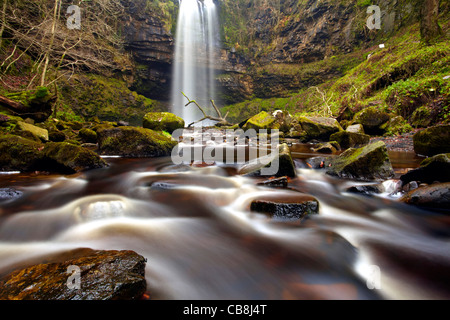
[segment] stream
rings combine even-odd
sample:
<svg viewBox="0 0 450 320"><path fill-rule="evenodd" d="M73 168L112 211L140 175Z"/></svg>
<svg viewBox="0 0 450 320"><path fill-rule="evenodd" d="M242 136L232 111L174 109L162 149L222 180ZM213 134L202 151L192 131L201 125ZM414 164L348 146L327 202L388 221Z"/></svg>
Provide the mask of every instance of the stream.
<svg viewBox="0 0 450 320"><path fill-rule="evenodd" d="M345 191L356 182L337 179L307 167L305 159L315 155L299 144L291 148L299 176L290 180L288 189L272 188L255 185L260 179L236 175L236 166L225 164L191 166L173 164L170 158L141 159L105 158L110 167L68 176L37 173L12 173L0 175L0 188L13 188L24 193L19 198L0 202L0 276L20 266L38 262L47 255L82 247L109 250L133 250L147 258L146 272L147 288L152 299L433 299L450 299L450 216L398 203L399 195L393 194L396 180L384 181L385 193L369 196ZM300 192L317 197L320 204L318 215L309 215L301 221L274 220L263 214L249 211L251 200L265 195L292 196ZM397 175L417 166L420 161L412 154L396 152L389 154Z"/></svg>

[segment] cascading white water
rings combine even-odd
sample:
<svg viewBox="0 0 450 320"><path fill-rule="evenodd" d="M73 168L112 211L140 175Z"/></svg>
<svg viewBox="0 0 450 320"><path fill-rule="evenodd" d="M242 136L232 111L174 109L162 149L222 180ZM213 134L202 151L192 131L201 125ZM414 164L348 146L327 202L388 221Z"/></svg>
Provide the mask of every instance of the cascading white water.
<svg viewBox="0 0 450 320"><path fill-rule="evenodd" d="M210 108L210 99L216 100L215 76L217 39L218 24L217 11L213 0L180 0L180 9L177 24L172 91L172 112L184 119L187 125L202 118L202 114L195 105L185 106L187 101L182 92L186 94L190 99L195 100L206 109Z"/></svg>

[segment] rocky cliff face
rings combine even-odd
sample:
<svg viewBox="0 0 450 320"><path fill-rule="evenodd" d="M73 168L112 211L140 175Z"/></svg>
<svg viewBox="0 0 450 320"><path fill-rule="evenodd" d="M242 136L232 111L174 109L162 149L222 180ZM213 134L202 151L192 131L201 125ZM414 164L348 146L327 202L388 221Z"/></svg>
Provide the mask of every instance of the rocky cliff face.
<svg viewBox="0 0 450 320"><path fill-rule="evenodd" d="M137 64L136 71L132 80L132 89L148 97L155 99L168 100L170 96L170 88L171 66L173 58L174 44L173 37L159 17L153 14L146 7L146 1L123 1L128 14L121 28L121 33L125 40L125 47L132 55Z"/></svg>
<svg viewBox="0 0 450 320"><path fill-rule="evenodd" d="M221 87L221 103L232 103L256 97L262 98L279 96L341 76L345 68L329 68L316 73L281 72L276 68L264 69L266 65L289 64L293 66L292 70L299 69L301 66L337 56L346 55L365 47L369 47L379 43L406 24L417 20L421 2L417 0L381 0L375 1L353 0L340 1L334 0L310 0L306 1L288 0L218 0L223 46L218 67L217 83ZM146 11L146 1L140 1L125 1L129 16L124 23L122 33L126 40L126 47L133 55L138 66L133 83L133 89L150 98L168 100L170 96L171 69L174 45L173 37L159 16ZM381 29L368 30L366 23L369 16L366 9L371 5L378 5L381 10ZM178 3L172 0L160 0L160 2Z"/></svg>

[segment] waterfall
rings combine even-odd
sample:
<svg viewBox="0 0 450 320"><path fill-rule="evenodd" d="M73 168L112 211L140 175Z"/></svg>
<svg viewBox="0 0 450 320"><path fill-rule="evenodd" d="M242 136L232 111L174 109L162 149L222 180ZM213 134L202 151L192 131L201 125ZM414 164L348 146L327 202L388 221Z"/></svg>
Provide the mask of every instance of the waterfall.
<svg viewBox="0 0 450 320"><path fill-rule="evenodd" d="M187 101L182 94L183 91L190 99L195 100L209 113L211 106L210 99L216 100L215 80L216 52L218 45L217 35L218 31L218 20L216 7L213 0L180 0L180 7L177 24L177 28L175 42L175 51L172 90L172 112L184 119L187 125L202 118L203 116L196 106L192 104L185 108ZM203 121L203 125L208 124Z"/></svg>

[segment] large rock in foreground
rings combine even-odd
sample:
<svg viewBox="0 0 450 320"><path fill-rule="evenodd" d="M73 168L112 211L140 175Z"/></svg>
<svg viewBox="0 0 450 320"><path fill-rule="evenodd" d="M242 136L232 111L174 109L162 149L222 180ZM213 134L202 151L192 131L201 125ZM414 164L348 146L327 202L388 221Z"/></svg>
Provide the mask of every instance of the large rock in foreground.
<svg viewBox="0 0 450 320"><path fill-rule="evenodd" d="M450 153L450 125L442 125L428 128L424 130L418 132L413 136L414 150L417 154L432 156L437 154L446 153Z"/></svg>
<svg viewBox="0 0 450 320"><path fill-rule="evenodd" d="M127 126L101 130L97 132L98 136L99 152L104 155L116 155L126 157L142 158L143 157L153 157L170 156L172 149L178 144L171 137L164 134L164 133L144 128L134 127L128 127Z"/></svg>
<svg viewBox="0 0 450 320"><path fill-rule="evenodd" d="M141 298L146 290L145 269L146 259L133 251L105 251L86 249L78 249L65 255L75 257L68 260L39 264L13 271L0 280L0 300L132 300Z"/></svg>
<svg viewBox="0 0 450 320"><path fill-rule="evenodd" d="M167 112L151 112L144 115L143 121L143 127L149 129L157 131L166 131L172 133L177 129L182 129L185 125L185 121L181 118L171 113Z"/></svg>
<svg viewBox="0 0 450 320"><path fill-rule="evenodd" d="M382 180L388 179L394 177L394 171L390 162L386 145L383 141L379 141L358 149L352 148L348 149L339 156L331 160L330 164L327 168L327 174L341 178L357 180L363 181Z"/></svg>

